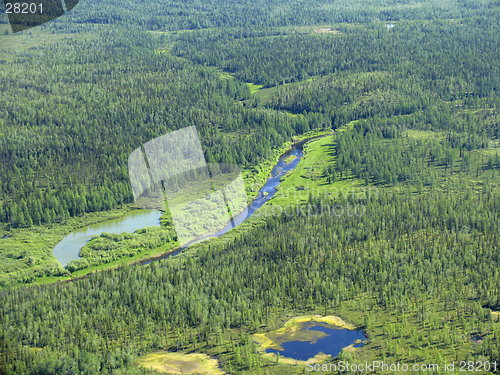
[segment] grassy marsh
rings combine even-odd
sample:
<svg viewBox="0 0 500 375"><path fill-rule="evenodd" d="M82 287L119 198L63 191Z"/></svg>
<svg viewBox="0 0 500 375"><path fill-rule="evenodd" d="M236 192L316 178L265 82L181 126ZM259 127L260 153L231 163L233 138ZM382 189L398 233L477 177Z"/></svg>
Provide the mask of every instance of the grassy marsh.
<svg viewBox="0 0 500 375"><path fill-rule="evenodd" d="M156 352L137 358L136 363L137 367L142 367L154 370L160 373L173 374L191 374L214 375L222 375L226 373L218 367L218 361L209 357L208 355L200 353L192 353L188 354L180 353Z"/></svg>
<svg viewBox="0 0 500 375"><path fill-rule="evenodd" d="M314 343L328 334L320 331L310 330L303 330L304 324L310 322L316 322L354 330L356 327L351 324L346 322L337 316L306 315L302 316L294 317L287 321L284 326L276 330L265 333L258 333L252 336L252 339L259 345L257 350L263 356L271 360L276 360L276 355L273 353L266 353L267 349L283 350L281 346L284 342L295 341L308 341ZM324 361L332 356L319 353L310 361L314 363ZM281 361L286 363L295 364L301 363L305 365L306 361L299 361L289 358L282 358Z"/></svg>

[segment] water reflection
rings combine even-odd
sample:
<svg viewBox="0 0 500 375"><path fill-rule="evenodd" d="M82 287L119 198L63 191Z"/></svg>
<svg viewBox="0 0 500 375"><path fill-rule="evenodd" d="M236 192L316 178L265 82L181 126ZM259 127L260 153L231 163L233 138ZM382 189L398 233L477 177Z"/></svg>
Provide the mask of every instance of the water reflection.
<svg viewBox="0 0 500 375"><path fill-rule="evenodd" d="M267 349L266 353L274 353L286 357L298 360L305 361L313 357L321 352L325 354L330 355L334 358L339 355L342 349L352 344L356 347L364 346L364 343L358 342L366 339L364 332L360 330L351 330L333 325L319 322L307 322L302 326L301 331L314 331L325 332L324 336L315 339L311 341L291 341L285 342L280 345L283 350Z"/></svg>
<svg viewBox="0 0 500 375"><path fill-rule="evenodd" d="M79 254L80 249L93 237L105 233L112 233L116 234L125 233L132 233L139 229L154 226L159 227L161 212L156 210L134 210L117 219L111 220L88 226L74 231L63 238L63 240L56 245L53 250L53 254L58 261L64 266L73 260L80 259Z"/></svg>

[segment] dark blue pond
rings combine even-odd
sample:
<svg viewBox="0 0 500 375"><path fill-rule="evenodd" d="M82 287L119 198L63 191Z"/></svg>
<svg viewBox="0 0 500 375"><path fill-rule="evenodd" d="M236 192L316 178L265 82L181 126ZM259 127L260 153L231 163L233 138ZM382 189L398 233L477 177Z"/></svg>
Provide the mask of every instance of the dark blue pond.
<svg viewBox="0 0 500 375"><path fill-rule="evenodd" d="M282 356L299 360L306 361L321 352L328 355L335 357L339 355L342 349L354 343L358 340L364 341L366 337L363 331L359 330L350 330L341 328L323 323L319 324L314 322L310 322L305 324L302 330L322 331L328 335L320 338L315 342L307 341L293 341L285 342L280 345L283 349L282 351L271 349L266 350L267 353L278 353ZM362 342L353 346L360 347L364 345Z"/></svg>

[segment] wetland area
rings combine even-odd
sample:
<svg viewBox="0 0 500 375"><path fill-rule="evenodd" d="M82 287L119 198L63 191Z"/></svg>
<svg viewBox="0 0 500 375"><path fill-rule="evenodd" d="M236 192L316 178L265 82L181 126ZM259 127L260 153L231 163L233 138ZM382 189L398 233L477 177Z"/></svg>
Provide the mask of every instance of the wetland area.
<svg viewBox="0 0 500 375"><path fill-rule="evenodd" d="M314 315L310 316L303 316L291 318L283 327L277 330L265 333L255 334L253 337L254 341L259 345L258 350L262 355L270 358L274 358L278 355L283 358L282 361L293 363L298 362L316 362L324 360L328 357L332 358L336 357L344 350L352 351L359 347L363 346L366 339L365 333L336 316L325 316Z"/></svg>
<svg viewBox="0 0 500 375"><path fill-rule="evenodd" d="M142 228L154 226L160 226L160 217L162 213L156 210L134 210L129 212L121 218L115 219L92 225L76 230L65 236L53 249L53 254L60 263L65 266L73 260L80 259L79 253L81 249L91 239L104 233L132 233ZM153 260L160 260L176 255L189 246L209 238L219 237L231 230L249 218L275 195L278 187L282 181L283 176L296 168L303 155L303 145L308 139L295 144L280 157L277 163L273 168L266 182L260 189L255 199L249 204L245 210L237 215L221 229L214 233L206 235L189 242L176 250L167 254L142 261L141 264L145 264L149 263Z"/></svg>

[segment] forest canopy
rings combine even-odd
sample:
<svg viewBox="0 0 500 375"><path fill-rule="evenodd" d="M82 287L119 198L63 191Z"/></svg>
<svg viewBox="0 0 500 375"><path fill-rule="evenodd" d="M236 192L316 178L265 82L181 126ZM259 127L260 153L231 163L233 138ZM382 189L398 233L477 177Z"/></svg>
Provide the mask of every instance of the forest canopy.
<svg viewBox="0 0 500 375"><path fill-rule="evenodd" d="M3 7L0 14L0 226L0 280L0 374L132 374L155 373L137 366L136 357L160 351L188 353L199 352L218 358L221 369L229 374L303 374L305 366L266 359L258 354L249 334L275 330L292 316L303 314L338 315L364 330L368 338L363 347L336 358L415 363L439 363L462 360L500 362L499 154L500 56L499 1L308 1L184 1L162 0L145 2L82 0L70 13L50 23L12 36ZM28 240L52 231L62 233L101 215L121 213L134 208L127 163L131 151L164 133L195 125L208 163L233 163L243 168L246 181L262 181L270 171L278 152L314 129L329 135L308 145L297 169L284 178L283 187L306 194L305 198L275 196L268 204L271 208L290 203L299 208L296 215L253 216L243 227L164 261L142 266L126 264L127 256L172 242L166 213L159 229L136 232L141 249L128 249L131 235L104 235L91 242L81 254L94 256L63 270L52 255L48 241L34 249ZM363 205L365 215L305 215L309 207ZM376 188L380 194L360 199L332 192L353 187ZM89 265L105 268L104 260L126 259L121 266L76 278Z"/></svg>

